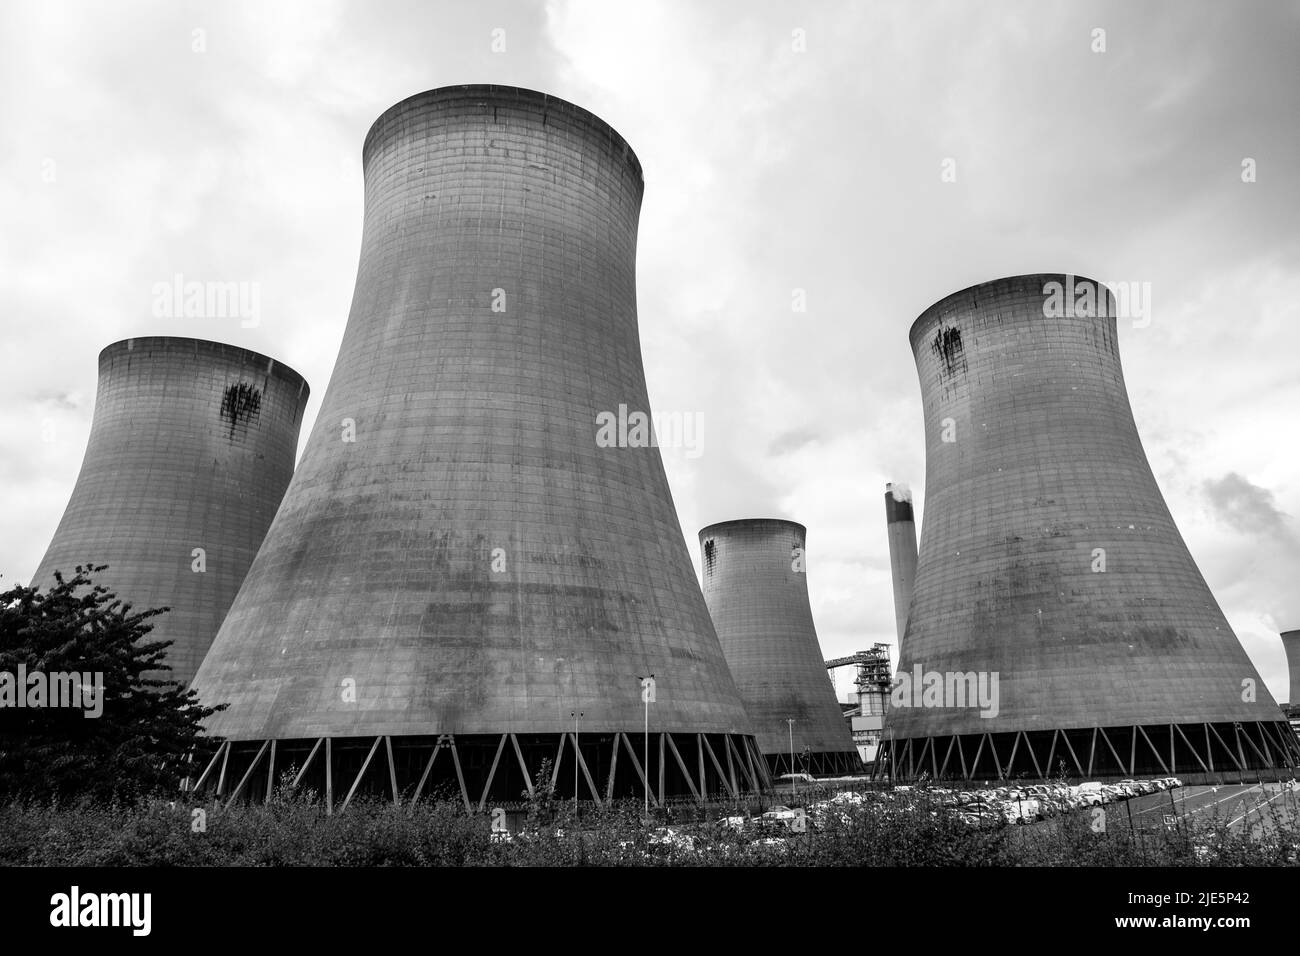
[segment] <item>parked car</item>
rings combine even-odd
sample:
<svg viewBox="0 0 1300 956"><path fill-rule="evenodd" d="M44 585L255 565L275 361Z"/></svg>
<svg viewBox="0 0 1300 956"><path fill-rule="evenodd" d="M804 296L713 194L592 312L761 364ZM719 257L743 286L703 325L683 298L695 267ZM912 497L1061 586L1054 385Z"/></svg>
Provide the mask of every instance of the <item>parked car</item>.
<svg viewBox="0 0 1300 956"><path fill-rule="evenodd" d="M1009 802L1002 806L1002 815L1009 823L1024 824L1033 822L1039 817L1039 804L1036 799L1023 799Z"/></svg>
<svg viewBox="0 0 1300 956"><path fill-rule="evenodd" d="M1059 815L1071 809L1077 808L1077 804L1072 802L1075 798L1069 796L1063 797L1052 795L1048 795L1039 799L1039 815L1043 818Z"/></svg>
<svg viewBox="0 0 1300 956"><path fill-rule="evenodd" d="M796 818L805 811L799 810L795 810L784 805L777 806L762 814L760 819L778 823L787 828L791 828Z"/></svg>

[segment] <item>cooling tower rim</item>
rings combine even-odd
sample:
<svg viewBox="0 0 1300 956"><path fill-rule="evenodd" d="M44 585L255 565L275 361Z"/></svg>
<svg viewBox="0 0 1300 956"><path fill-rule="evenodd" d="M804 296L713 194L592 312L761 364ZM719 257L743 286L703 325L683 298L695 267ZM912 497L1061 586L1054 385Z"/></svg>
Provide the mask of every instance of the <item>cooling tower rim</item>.
<svg viewBox="0 0 1300 956"><path fill-rule="evenodd" d="M909 331L909 339L915 351L921 328L950 311L948 307L956 301L982 290L990 291L999 286L1014 284L1024 284L1030 280L1037 280L1040 284L1049 281L1063 282L1068 276L1076 281L1098 282L1089 276L1078 273L1042 272L1010 275L978 283L953 292L936 301L924 310L912 324Z"/></svg>
<svg viewBox="0 0 1300 956"><path fill-rule="evenodd" d="M111 358L143 346L183 347L187 352L212 356L228 360L232 352L241 364L268 366L268 372L274 377L282 379L303 391L304 397L311 390L303 375L278 359L247 348L217 341L177 336L134 336L114 342L100 350L98 361L101 368Z"/></svg>
<svg viewBox="0 0 1300 956"><path fill-rule="evenodd" d="M1280 636L1285 643L1291 640L1300 641L1300 628L1285 630L1280 632Z"/></svg>
<svg viewBox="0 0 1300 956"><path fill-rule="evenodd" d="M707 535L718 533L722 529L775 525L797 529L806 536L807 529L803 524L789 519L779 518L740 518L714 523L706 526L699 531L698 535L702 543Z"/></svg>
<svg viewBox="0 0 1300 956"><path fill-rule="evenodd" d="M362 154L363 170L367 167L376 138L385 122L398 113L413 109L419 101L475 96L494 97L507 102L518 101L538 103L567 112L607 134L617 153L621 152L624 159L635 172L640 183L645 184L641 162L630 144L612 125L587 109L553 94L527 88L498 84L458 84L434 88L413 94L385 109L370 126L363 143Z"/></svg>

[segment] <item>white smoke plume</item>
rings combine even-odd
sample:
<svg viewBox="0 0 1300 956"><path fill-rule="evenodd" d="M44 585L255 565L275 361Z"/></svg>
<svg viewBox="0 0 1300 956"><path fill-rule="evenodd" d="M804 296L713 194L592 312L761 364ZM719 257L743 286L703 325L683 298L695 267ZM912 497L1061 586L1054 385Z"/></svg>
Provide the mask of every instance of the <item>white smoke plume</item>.
<svg viewBox="0 0 1300 956"><path fill-rule="evenodd" d="M895 501L910 503L912 502L912 491L908 484L900 482L893 482L889 484L889 489Z"/></svg>

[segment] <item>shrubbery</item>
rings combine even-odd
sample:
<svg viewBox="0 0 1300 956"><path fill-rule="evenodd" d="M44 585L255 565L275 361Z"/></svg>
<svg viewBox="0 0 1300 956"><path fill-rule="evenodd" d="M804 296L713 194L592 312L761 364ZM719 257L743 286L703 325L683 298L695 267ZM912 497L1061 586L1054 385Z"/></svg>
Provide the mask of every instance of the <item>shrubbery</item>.
<svg viewBox="0 0 1300 956"><path fill-rule="evenodd" d="M86 717L87 708L47 706L0 706L0 797L69 798L92 796L101 801L138 799L152 794L175 793L194 762L211 753L210 743L201 737L203 721L218 709L201 706L195 693L156 675L168 670L163 658L170 642L149 640L153 619L167 608L137 612L91 578L105 566L86 566L67 579L56 573L56 583L46 591L20 585L0 594L0 671L15 685L19 675L38 675L46 683L58 674L95 675L99 716Z"/></svg>
<svg viewBox="0 0 1300 956"><path fill-rule="evenodd" d="M386 802L357 800L343 813L327 814L317 795L280 792L268 803L219 809L216 805L153 799L130 804L86 799L70 802L15 801L0 807L0 865L365 866L629 866L662 865L757 866L1296 865L1300 831L1280 820L1263 834L1229 829L1223 820L1187 821L1169 830L1092 832L1086 813L1071 814L1030 827L970 827L920 792L902 799L869 801L841 808L805 833L777 839L757 826L734 830L718 822L674 822L670 840L660 822L643 823L637 800L583 812L576 827L570 809L560 806L531 815L522 833L494 836L489 814L466 815L459 803L443 799L400 808ZM199 827L195 810L205 815Z"/></svg>

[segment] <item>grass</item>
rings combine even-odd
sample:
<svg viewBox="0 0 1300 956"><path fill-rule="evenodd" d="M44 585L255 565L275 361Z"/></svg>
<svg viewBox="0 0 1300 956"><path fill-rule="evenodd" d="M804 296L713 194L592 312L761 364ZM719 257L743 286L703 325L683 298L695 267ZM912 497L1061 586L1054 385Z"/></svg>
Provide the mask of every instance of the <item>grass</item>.
<svg viewBox="0 0 1300 956"><path fill-rule="evenodd" d="M1106 831L1097 833L1091 813L1081 810L1031 826L968 826L924 790L847 805L804 832L778 839L754 825L738 831L704 819L702 811L683 808L671 825L677 842L655 842L663 820L644 822L639 801L585 810L577 824L566 804L535 803L522 829L507 839L493 834L491 814L467 815L459 803L441 798L402 808L378 801L357 801L344 813L327 814L317 795L278 792L269 803L220 809L216 804L154 799L134 803L14 801L0 806L0 865L11 866L757 866L1064 866L1296 865L1300 860L1300 830L1278 815L1267 829L1230 828L1223 817L1181 819L1178 826L1130 830L1119 813L1111 813Z"/></svg>

